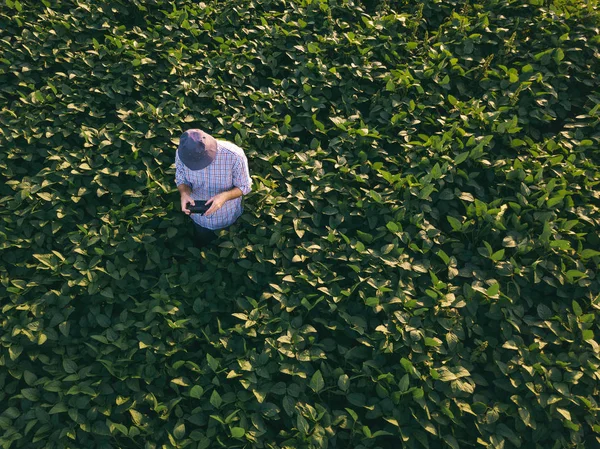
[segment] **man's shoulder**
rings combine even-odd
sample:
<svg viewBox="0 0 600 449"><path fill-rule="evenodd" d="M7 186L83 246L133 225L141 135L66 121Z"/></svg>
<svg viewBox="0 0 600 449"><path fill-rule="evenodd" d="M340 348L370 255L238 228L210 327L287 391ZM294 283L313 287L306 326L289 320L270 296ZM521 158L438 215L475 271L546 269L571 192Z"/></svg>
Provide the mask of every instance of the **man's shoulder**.
<svg viewBox="0 0 600 449"><path fill-rule="evenodd" d="M243 149L237 145L235 143L223 140L217 140L218 147L223 151L230 154L235 157L238 158L238 157L245 158L245 154Z"/></svg>

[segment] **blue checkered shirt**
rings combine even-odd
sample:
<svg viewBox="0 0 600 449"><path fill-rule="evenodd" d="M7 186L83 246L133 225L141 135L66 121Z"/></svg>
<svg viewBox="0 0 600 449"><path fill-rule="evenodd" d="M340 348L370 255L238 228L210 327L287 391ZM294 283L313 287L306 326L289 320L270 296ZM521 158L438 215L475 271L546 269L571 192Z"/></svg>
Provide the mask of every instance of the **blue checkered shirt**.
<svg viewBox="0 0 600 449"><path fill-rule="evenodd" d="M217 140L217 154L215 160L205 168L201 170L192 170L186 167L179 158L177 150L175 160L176 170L175 181L176 185L186 184L192 189L191 196L194 200L207 200L217 194L238 187L245 196L251 191L252 181L250 177L247 159L242 148L230 142ZM195 223L212 230L224 228L234 223L244 211L242 203L243 195L232 200L226 201L221 208L209 216L197 214L189 215Z"/></svg>

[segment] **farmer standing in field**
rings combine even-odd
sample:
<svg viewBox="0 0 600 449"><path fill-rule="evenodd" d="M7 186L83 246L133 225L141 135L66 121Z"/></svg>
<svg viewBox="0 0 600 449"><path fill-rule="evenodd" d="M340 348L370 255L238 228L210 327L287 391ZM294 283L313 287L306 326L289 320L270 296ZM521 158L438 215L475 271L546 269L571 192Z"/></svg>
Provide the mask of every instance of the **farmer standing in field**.
<svg viewBox="0 0 600 449"><path fill-rule="evenodd" d="M195 230L195 243L197 247L205 246L217 237L215 230L230 227L243 212L242 195L247 195L251 190L251 180L246 156L242 148L230 142L216 139L199 129L189 129L182 134L175 158L176 172L175 181L181 196L181 210L192 218ZM207 200L206 205L211 207L202 215L197 213L192 214L186 206L188 202L194 205L196 200Z"/></svg>

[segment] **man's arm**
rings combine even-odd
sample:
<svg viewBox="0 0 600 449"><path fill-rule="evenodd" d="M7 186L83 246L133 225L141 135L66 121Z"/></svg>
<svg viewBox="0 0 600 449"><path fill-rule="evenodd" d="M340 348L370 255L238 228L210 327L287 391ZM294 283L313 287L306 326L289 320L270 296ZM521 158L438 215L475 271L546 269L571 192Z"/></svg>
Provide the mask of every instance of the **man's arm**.
<svg viewBox="0 0 600 449"><path fill-rule="evenodd" d="M176 151L175 162L175 182L180 193L181 194L187 193L191 195L191 184L185 175L184 165L179 158L178 154Z"/></svg>
<svg viewBox="0 0 600 449"><path fill-rule="evenodd" d="M249 193L252 189L251 185L252 181L249 174L246 157L244 156L236 161L233 166L233 181L234 187L228 191L222 192L209 199L206 204L210 204L210 207L205 214L205 216L209 216L218 210L228 201Z"/></svg>
<svg viewBox="0 0 600 449"><path fill-rule="evenodd" d="M181 184L177 186L180 195L182 195L186 194L191 195L191 189L189 185L185 184Z"/></svg>
<svg viewBox="0 0 600 449"><path fill-rule="evenodd" d="M238 187L234 187L234 188L228 191L222 192L226 201L232 200L239 197L243 195L243 193Z"/></svg>
<svg viewBox="0 0 600 449"><path fill-rule="evenodd" d="M250 176L248 166L247 159L245 154L234 163L233 168L233 185L239 188L243 195L246 195L250 193L252 189L252 180Z"/></svg>
<svg viewBox="0 0 600 449"><path fill-rule="evenodd" d="M195 202L191 195L191 189L189 185L185 184L181 184L177 186L180 193L181 210L188 215L191 213L187 207L188 202L195 206Z"/></svg>
<svg viewBox="0 0 600 449"><path fill-rule="evenodd" d="M190 215L190 212L187 208L187 204L189 201L192 205L196 203L191 196L192 191L190 182L187 180L182 162L180 160L176 152L176 162L175 160L176 170L175 183L180 194L180 198L181 206L182 211L188 215Z"/></svg>
<svg viewBox="0 0 600 449"><path fill-rule="evenodd" d="M223 204L230 200L240 197L244 193L237 187L233 187L231 190L222 192L218 194L207 200L206 204L211 206L209 208L205 213L205 216L209 216L221 208Z"/></svg>

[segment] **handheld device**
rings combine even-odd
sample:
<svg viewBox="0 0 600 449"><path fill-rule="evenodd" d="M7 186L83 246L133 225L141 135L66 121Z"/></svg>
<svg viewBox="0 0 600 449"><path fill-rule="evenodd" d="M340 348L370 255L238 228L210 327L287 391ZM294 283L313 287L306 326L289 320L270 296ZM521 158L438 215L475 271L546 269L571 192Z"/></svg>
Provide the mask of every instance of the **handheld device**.
<svg viewBox="0 0 600 449"><path fill-rule="evenodd" d="M189 202L186 204L186 208L192 213L197 213L201 215L203 215L210 207L210 205L206 205L206 201L204 200L195 200L195 205L193 205Z"/></svg>

